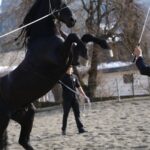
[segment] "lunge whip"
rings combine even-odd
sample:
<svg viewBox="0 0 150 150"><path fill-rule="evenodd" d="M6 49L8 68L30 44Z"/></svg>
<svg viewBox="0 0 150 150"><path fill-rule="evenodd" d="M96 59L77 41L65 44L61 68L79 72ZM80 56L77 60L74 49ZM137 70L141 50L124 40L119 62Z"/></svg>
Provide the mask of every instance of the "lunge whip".
<svg viewBox="0 0 150 150"><path fill-rule="evenodd" d="M142 39L146 26L148 18L150 11L150 7L149 7L145 20L141 34L138 42L138 47L140 44ZM133 62L135 62L136 58L136 56L134 56Z"/></svg>

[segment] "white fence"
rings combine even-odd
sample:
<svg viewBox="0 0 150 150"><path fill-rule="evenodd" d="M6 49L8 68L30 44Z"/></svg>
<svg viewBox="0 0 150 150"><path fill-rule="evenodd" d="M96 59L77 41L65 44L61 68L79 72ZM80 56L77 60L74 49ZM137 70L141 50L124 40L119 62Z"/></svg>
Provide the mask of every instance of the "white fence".
<svg viewBox="0 0 150 150"><path fill-rule="evenodd" d="M99 75L97 83L98 84L97 88L95 92L96 97L105 97L128 96L145 95L149 95L150 93L150 78L146 76L141 75L138 71L132 72L127 71L125 72L106 73L102 73L102 75ZM47 101L51 102L55 102L55 98L56 100L60 99L55 97L54 96L51 90L47 94L37 100L40 102L47 102ZM9 71L14 69L16 67L0 67L0 74L3 75ZM132 75L133 81L127 82L125 81L124 76L125 75ZM60 91L58 87L57 86L57 90L55 92L55 96L61 93L60 92ZM85 77L85 82L87 82L87 77Z"/></svg>
<svg viewBox="0 0 150 150"><path fill-rule="evenodd" d="M50 91L42 97L38 99L38 102L55 102L54 96L52 92Z"/></svg>
<svg viewBox="0 0 150 150"><path fill-rule="evenodd" d="M111 74L104 74L101 78L101 82L98 86L95 93L97 97L105 97L128 96L145 95L149 95L150 93L150 78L146 76L140 75L139 73L133 74L133 80L132 82L128 82L126 83L123 78L124 74L117 73L113 74L109 73Z"/></svg>

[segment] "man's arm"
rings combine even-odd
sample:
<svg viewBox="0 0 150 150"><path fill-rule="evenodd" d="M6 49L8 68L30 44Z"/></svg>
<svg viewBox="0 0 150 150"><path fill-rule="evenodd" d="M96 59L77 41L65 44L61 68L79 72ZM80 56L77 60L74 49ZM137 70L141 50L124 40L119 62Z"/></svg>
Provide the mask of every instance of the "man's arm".
<svg viewBox="0 0 150 150"><path fill-rule="evenodd" d="M80 87L82 86L78 87L79 92L81 93L83 97L87 97L82 87Z"/></svg>
<svg viewBox="0 0 150 150"><path fill-rule="evenodd" d="M91 105L90 99L89 98L85 93L82 87L81 86L79 87L78 88L79 91L86 100L89 105Z"/></svg>
<svg viewBox="0 0 150 150"><path fill-rule="evenodd" d="M134 53L137 59L136 60L136 65L142 75L145 75L150 76L150 66L146 65L143 58L142 53L142 51L140 47L136 47L134 51Z"/></svg>
<svg viewBox="0 0 150 150"><path fill-rule="evenodd" d="M86 100L90 105L90 99L89 98L85 93L83 89L80 84L78 77L76 75L76 86L78 89L80 93Z"/></svg>
<svg viewBox="0 0 150 150"><path fill-rule="evenodd" d="M144 62L143 58L141 57L139 57L136 62L136 66L137 66L141 74L144 75L150 76L150 66L146 65Z"/></svg>

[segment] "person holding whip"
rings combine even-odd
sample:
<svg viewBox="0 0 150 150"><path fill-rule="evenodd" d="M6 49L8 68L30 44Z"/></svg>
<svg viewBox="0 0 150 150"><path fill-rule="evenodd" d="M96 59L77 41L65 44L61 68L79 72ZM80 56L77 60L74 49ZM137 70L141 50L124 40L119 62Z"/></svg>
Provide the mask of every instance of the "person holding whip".
<svg viewBox="0 0 150 150"><path fill-rule="evenodd" d="M135 55L133 62L135 61L136 63L136 65L141 74L144 75L150 76L150 65L146 65L144 61L142 53L142 49L140 47L140 43L142 39L142 38L146 25L150 11L150 7L149 7L146 17L145 21L141 34L138 44L138 45L134 50L134 57Z"/></svg>

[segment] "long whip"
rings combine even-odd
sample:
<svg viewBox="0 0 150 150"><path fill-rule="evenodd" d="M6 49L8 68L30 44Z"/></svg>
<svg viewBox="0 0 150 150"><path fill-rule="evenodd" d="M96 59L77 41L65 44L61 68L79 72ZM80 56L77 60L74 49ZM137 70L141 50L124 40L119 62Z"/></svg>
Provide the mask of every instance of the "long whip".
<svg viewBox="0 0 150 150"><path fill-rule="evenodd" d="M146 26L149 14L150 10L150 7L149 7L145 20L141 34L138 42L138 47L140 44L142 39ZM136 56L134 56L133 62L135 62L136 58Z"/></svg>
<svg viewBox="0 0 150 150"><path fill-rule="evenodd" d="M139 45L142 39L143 35L146 25L148 18L150 10L150 7L149 7L146 17L143 27L139 40L138 43Z"/></svg>

